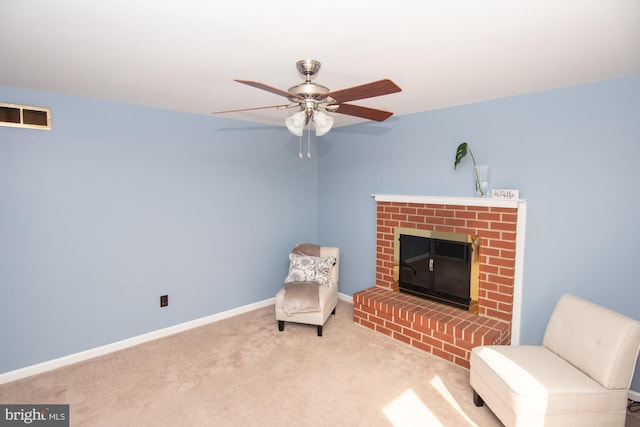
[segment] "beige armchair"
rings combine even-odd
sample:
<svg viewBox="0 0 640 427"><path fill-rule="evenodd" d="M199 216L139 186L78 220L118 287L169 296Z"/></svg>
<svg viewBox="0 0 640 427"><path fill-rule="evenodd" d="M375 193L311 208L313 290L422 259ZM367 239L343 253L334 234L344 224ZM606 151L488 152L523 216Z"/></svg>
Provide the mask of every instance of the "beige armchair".
<svg viewBox="0 0 640 427"><path fill-rule="evenodd" d="M566 293L559 301L548 323L541 346L480 346L472 349L470 361L470 382L474 392L474 401L477 407L485 403L506 426L558 426L567 427L624 426L628 393L640 346L640 322Z"/></svg>
<svg viewBox="0 0 640 427"><path fill-rule="evenodd" d="M335 313L338 297L339 266L340 250L336 247L318 247L317 256L312 258L327 260L331 258L330 264L326 264L329 268L328 273L328 280L324 285L309 281L300 280L299 284L293 280L288 283L277 293L275 303L275 314L280 332L284 330L285 322L303 323L317 326L317 335L322 336L323 326L330 315ZM290 271L287 279L292 277L293 261L291 261ZM298 285L297 289L292 286ZM323 282L319 277L319 282ZM292 279L301 279L296 277Z"/></svg>

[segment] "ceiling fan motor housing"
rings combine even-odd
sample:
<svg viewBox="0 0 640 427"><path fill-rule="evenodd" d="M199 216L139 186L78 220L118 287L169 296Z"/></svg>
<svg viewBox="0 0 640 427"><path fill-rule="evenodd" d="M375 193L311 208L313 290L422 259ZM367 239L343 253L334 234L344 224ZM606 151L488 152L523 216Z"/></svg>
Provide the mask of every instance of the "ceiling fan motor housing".
<svg viewBox="0 0 640 427"><path fill-rule="evenodd" d="M329 88L312 82L305 82L294 86L288 89L288 92L295 96L288 99L293 102L300 102L299 96L306 99L312 99L319 100L325 94L329 92Z"/></svg>

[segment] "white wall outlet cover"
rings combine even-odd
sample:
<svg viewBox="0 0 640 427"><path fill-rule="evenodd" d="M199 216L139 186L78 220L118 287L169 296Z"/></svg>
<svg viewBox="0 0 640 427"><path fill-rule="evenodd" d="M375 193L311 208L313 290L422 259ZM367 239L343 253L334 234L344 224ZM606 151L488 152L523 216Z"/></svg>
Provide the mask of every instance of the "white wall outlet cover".
<svg viewBox="0 0 640 427"><path fill-rule="evenodd" d="M519 199L519 190L511 189L492 189L492 198L501 199L515 200Z"/></svg>

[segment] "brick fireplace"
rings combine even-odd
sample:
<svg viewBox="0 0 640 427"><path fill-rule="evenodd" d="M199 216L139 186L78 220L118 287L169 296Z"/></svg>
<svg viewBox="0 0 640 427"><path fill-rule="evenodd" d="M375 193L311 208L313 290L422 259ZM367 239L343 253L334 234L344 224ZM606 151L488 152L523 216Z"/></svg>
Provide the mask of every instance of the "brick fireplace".
<svg viewBox="0 0 640 427"><path fill-rule="evenodd" d="M465 367L469 367L469 352L477 345L518 343L519 337L520 293L526 202L521 200L382 195L374 195L377 203L376 250L376 285L354 294L354 322L377 331ZM394 261L394 230L397 227L481 236L478 300L478 314L399 292L394 269L398 268Z"/></svg>

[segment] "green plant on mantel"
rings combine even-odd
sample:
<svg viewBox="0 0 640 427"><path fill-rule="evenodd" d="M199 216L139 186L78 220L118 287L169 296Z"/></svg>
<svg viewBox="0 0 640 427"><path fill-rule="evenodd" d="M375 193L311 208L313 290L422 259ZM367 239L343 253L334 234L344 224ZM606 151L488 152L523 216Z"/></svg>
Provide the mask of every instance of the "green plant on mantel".
<svg viewBox="0 0 640 427"><path fill-rule="evenodd" d="M477 165L473 154L467 142L463 142L458 145L456 152L454 166L454 170L464 157L469 153L472 159L474 165L475 181L476 188L480 193L482 197L486 197L486 192L480 184L479 179L478 172L476 167Z"/></svg>

